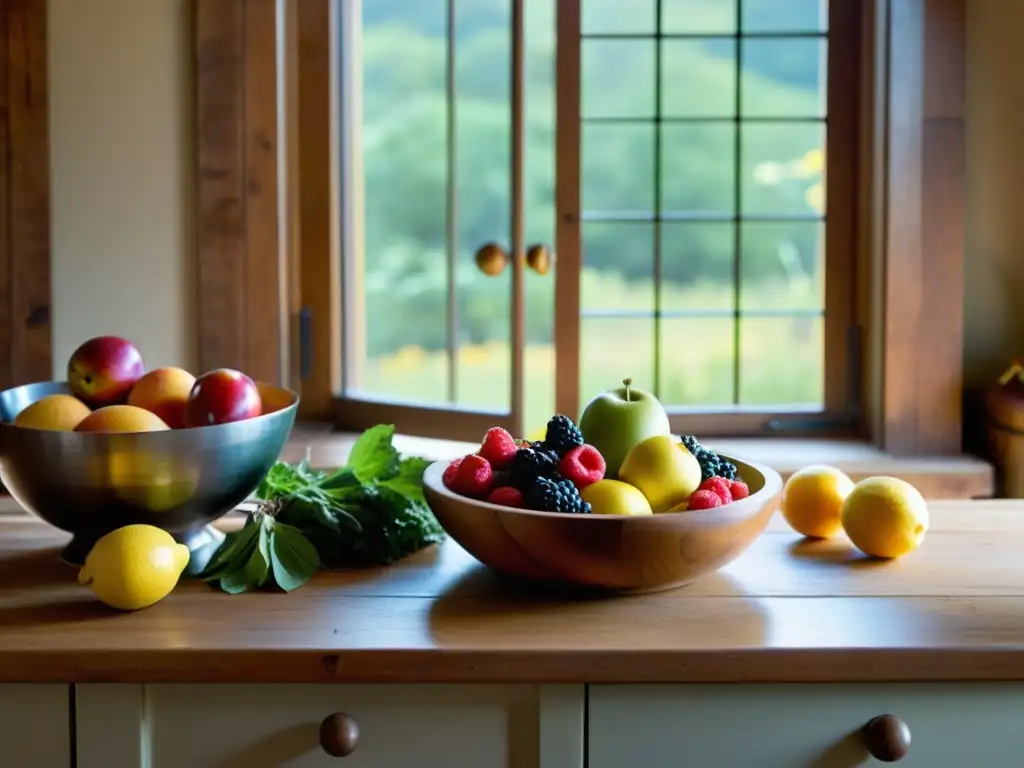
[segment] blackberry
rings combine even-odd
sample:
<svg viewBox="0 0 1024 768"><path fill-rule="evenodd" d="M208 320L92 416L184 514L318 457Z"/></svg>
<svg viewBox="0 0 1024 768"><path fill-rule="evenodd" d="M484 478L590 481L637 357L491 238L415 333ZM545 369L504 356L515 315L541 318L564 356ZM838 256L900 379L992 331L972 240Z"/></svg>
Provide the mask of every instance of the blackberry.
<svg viewBox="0 0 1024 768"><path fill-rule="evenodd" d="M557 475L549 478L539 477L535 484L527 489L524 496L528 508L542 511L575 514L590 514L592 505L583 501L578 490L572 482Z"/></svg>
<svg viewBox="0 0 1024 768"><path fill-rule="evenodd" d="M533 486L539 478L546 478L552 476L555 472L559 458L554 452L539 448L519 448L512 460L509 470L509 478L512 485L522 490Z"/></svg>
<svg viewBox="0 0 1024 768"><path fill-rule="evenodd" d="M704 446L692 434L681 437L681 442L697 459L701 467L703 481L715 476L723 477L729 480L734 480L738 478L738 472L735 465Z"/></svg>
<svg viewBox="0 0 1024 768"><path fill-rule="evenodd" d="M567 416L559 414L550 419L547 424L544 445L546 449L554 451L561 457L570 450L584 443L584 438L578 426Z"/></svg>

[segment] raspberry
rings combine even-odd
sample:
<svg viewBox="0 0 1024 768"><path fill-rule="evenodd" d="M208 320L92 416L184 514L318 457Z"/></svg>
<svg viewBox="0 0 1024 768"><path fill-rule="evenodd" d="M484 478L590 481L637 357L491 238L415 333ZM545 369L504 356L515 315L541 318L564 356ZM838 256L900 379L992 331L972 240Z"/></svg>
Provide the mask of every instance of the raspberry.
<svg viewBox="0 0 1024 768"><path fill-rule="evenodd" d="M485 500L490 503L511 507L522 508L524 503L523 496L519 490L511 487L499 487L492 490L487 496Z"/></svg>
<svg viewBox="0 0 1024 768"><path fill-rule="evenodd" d="M690 496L688 504L688 510L699 510L716 508L723 505L722 499L714 492L710 490L697 490Z"/></svg>
<svg viewBox="0 0 1024 768"><path fill-rule="evenodd" d="M508 431L500 427L493 427L486 432L478 454L487 460L491 465L493 469L504 469L509 465L517 450L516 442Z"/></svg>
<svg viewBox="0 0 1024 768"><path fill-rule="evenodd" d="M547 422L545 438L543 442L544 449L556 452L559 457L563 456L570 450L583 444L584 440L581 432L577 425L567 416L558 414Z"/></svg>
<svg viewBox="0 0 1024 768"><path fill-rule="evenodd" d="M718 495L724 505L733 502L730 481L721 477L715 476L707 479L699 486L699 490L708 490Z"/></svg>
<svg viewBox="0 0 1024 768"><path fill-rule="evenodd" d="M461 460L452 480L450 488L457 493L468 497L483 498L491 489L494 477L493 469L487 460L478 454L469 454Z"/></svg>
<svg viewBox="0 0 1024 768"><path fill-rule="evenodd" d="M733 500L739 500L748 497L750 494L749 488L745 482L738 480L730 480L730 490Z"/></svg>
<svg viewBox="0 0 1024 768"><path fill-rule="evenodd" d="M573 483L580 490L604 477L606 466L606 462L598 450L592 446L585 444L570 449L558 463L558 472Z"/></svg>
<svg viewBox="0 0 1024 768"><path fill-rule="evenodd" d="M462 461L462 457L452 460L445 470L442 477L443 484L448 488L451 489L457 471Z"/></svg>

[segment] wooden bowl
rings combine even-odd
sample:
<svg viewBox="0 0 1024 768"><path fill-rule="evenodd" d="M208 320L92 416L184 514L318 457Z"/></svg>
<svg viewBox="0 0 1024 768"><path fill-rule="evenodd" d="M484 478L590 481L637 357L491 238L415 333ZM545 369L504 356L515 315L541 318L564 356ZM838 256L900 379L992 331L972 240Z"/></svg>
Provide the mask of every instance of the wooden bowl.
<svg viewBox="0 0 1024 768"><path fill-rule="evenodd" d="M716 509L631 517L620 516L557 514L511 508L460 496L444 486L441 477L448 462L436 462L424 473L424 490L430 507L447 533L476 559L499 572L523 578L566 585L627 592L655 591L685 585L732 562L761 534L779 504L783 483L779 473L767 467L731 458L752 493L747 498Z"/></svg>

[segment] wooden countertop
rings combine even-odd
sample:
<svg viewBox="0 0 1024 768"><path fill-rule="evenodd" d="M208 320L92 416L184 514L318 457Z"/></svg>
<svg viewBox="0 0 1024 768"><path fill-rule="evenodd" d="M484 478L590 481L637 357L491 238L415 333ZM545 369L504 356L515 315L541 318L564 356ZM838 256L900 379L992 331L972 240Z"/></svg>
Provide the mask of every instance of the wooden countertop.
<svg viewBox="0 0 1024 768"><path fill-rule="evenodd" d="M324 573L293 594L225 595L197 582L183 583L168 599L145 611L121 615L104 608L74 581L74 569L56 560L65 535L29 518L0 517L0 681L417 682L522 681L526 682L1024 680L1024 501L933 502L931 531L919 552L888 564L859 559L843 541L804 543L777 518L753 548L723 572L679 590L644 596L583 599L519 588L497 579L451 542L386 569L355 573Z"/></svg>

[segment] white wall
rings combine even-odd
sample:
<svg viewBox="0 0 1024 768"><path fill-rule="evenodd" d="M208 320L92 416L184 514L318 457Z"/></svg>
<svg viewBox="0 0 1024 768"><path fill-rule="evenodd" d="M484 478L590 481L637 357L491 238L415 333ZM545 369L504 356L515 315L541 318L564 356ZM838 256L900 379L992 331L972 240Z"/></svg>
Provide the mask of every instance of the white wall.
<svg viewBox="0 0 1024 768"><path fill-rule="evenodd" d="M195 328L191 313L191 102L189 80L188 24L185 0L50 0L51 129L53 177L54 360L58 372L77 341L102 332L122 333L136 339L151 365L193 362ZM1017 75L1024 65L1024 2L1012 0L968 0L968 210L965 359L969 381L985 380L999 371L1008 356L1024 354L1024 79Z"/></svg>
<svg viewBox="0 0 1024 768"><path fill-rule="evenodd" d="M192 179L190 61L186 0L49 0L49 76L51 108L54 370L59 375L75 345L92 336L109 332L134 339L149 366L176 364L191 366L195 358L192 271Z"/></svg>

